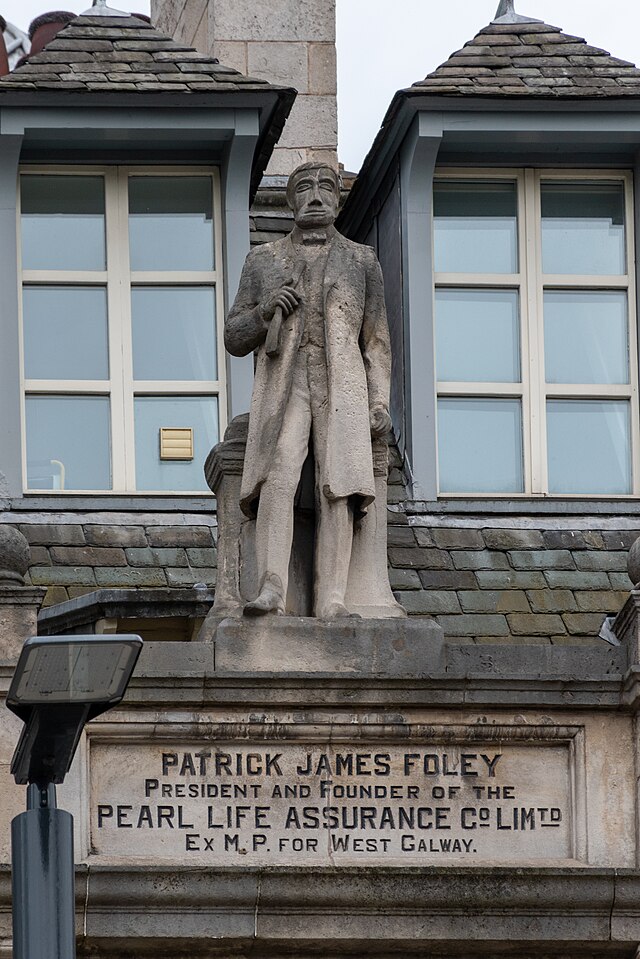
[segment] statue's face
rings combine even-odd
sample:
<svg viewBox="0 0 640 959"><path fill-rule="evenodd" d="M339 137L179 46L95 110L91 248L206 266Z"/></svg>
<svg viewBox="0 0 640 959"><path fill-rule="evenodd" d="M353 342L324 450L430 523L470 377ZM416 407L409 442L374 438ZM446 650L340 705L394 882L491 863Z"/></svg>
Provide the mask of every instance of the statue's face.
<svg viewBox="0 0 640 959"><path fill-rule="evenodd" d="M325 227L333 224L337 216L339 203L339 191L335 177L329 168L320 168L303 171L295 178L291 193L291 202L296 224L303 229L308 228Z"/></svg>

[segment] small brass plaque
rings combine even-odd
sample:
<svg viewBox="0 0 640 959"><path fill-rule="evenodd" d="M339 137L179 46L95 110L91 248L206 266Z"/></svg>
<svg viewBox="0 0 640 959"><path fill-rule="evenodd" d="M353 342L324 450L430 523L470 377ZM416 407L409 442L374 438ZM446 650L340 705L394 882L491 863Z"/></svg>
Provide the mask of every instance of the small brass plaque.
<svg viewBox="0 0 640 959"><path fill-rule="evenodd" d="M194 457L193 428L160 428L160 456L161 460L192 460Z"/></svg>

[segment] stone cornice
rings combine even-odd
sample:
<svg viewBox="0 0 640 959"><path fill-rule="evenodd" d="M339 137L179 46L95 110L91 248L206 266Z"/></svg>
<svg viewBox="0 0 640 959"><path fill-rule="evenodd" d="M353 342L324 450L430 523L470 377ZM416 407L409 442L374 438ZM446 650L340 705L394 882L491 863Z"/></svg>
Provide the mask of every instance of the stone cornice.
<svg viewBox="0 0 640 959"><path fill-rule="evenodd" d="M601 956L634 949L640 939L640 872L633 870L557 868L472 867L299 869L283 868L266 870L102 865L77 866L76 881L77 925L80 949L99 949L101 956L117 956L123 943L137 956L160 949L162 956L200 955L206 945L206 956L229 955L233 950L257 949L256 955L282 955L283 944L327 957L358 947L369 955L386 954L401 947L403 955L424 955L426 941L431 949L464 944L476 954L479 943L501 949L499 954L522 954L523 948L537 947L535 955L583 956L586 942ZM10 935L10 868L0 866L0 937Z"/></svg>
<svg viewBox="0 0 640 959"><path fill-rule="evenodd" d="M15 585L4 585L0 587L0 606L27 606L40 608L46 593L46 588Z"/></svg>

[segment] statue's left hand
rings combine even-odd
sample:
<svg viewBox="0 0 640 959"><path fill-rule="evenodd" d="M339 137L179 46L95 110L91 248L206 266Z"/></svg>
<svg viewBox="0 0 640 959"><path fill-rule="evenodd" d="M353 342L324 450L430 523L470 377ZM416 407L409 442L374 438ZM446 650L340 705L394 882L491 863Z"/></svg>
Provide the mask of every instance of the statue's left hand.
<svg viewBox="0 0 640 959"><path fill-rule="evenodd" d="M392 426L391 418L388 409L381 405L376 405L370 411L370 421L371 435L376 438L386 436Z"/></svg>

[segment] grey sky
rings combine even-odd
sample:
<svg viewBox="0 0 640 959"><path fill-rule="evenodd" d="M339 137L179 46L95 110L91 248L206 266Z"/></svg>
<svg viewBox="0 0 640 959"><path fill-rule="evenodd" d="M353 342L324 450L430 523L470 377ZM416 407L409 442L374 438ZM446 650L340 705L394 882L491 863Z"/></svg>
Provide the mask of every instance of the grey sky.
<svg viewBox="0 0 640 959"><path fill-rule="evenodd" d="M92 0L0 0L0 13L9 21L26 31L29 24L35 17L51 10L63 10L78 13L82 12L92 5ZM121 10L130 10L149 14L149 0L109 0L109 5Z"/></svg>
<svg viewBox="0 0 640 959"><path fill-rule="evenodd" d="M471 38L494 17L499 0L338 0L337 40L338 45L339 121L340 159L348 169L357 171L375 135L394 92L422 78ZM606 5L600 0L515 0L518 12L544 20L609 51L616 56L638 63L640 59L640 5L637 0L610 0ZM0 0L0 13L25 30L32 18L49 9L61 8L81 12L91 4L88 0ZM149 0L112 0L114 6L149 13Z"/></svg>
<svg viewBox="0 0 640 959"><path fill-rule="evenodd" d="M357 171L377 132L388 105L395 91L423 78L494 18L499 0L338 0L339 122L340 158L347 169ZM516 0L516 11L560 27L571 35L583 37L593 45L605 48L614 55L638 63L640 59L640 4L636 0L542 0Z"/></svg>

